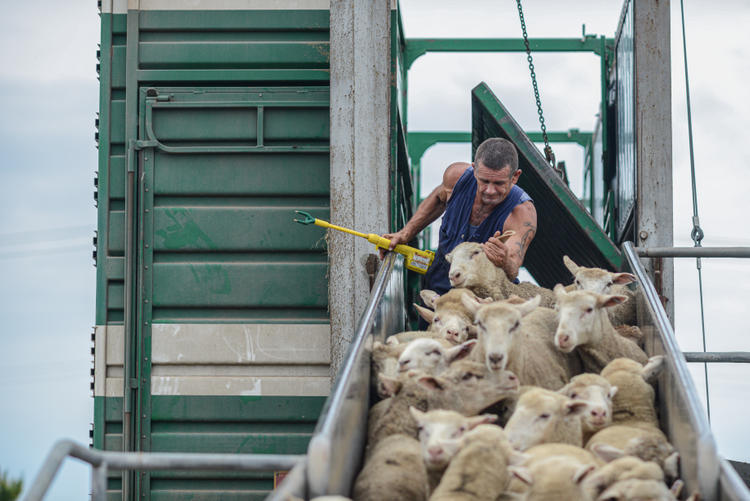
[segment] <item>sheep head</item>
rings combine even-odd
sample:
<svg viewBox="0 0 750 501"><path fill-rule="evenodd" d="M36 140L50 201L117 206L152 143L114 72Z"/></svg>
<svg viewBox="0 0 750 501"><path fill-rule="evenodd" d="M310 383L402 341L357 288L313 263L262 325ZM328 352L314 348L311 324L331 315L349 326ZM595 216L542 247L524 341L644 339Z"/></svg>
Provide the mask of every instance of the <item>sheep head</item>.
<svg viewBox="0 0 750 501"><path fill-rule="evenodd" d="M471 287L478 286L486 282L487 277L492 277L499 273L504 273L502 269L496 266L489 260L484 252L482 244L474 242L463 242L457 246L446 256L446 260L450 263L449 278L452 287Z"/></svg>
<svg viewBox="0 0 750 501"><path fill-rule="evenodd" d="M572 352L577 346L589 344L598 344L602 336L605 324L609 322L605 308L614 306L627 300L627 296L600 294L583 290L567 292L563 286L559 284L554 287L556 298L556 309L559 315L559 322L554 339L556 347L563 352L568 353Z"/></svg>
<svg viewBox="0 0 750 501"><path fill-rule="evenodd" d="M617 273L599 268L587 267L579 266L567 256L563 256L563 260L566 267L574 277L574 283L577 290L586 290L603 294L610 294L612 286L616 284L625 285L636 281L636 277L632 274L628 273Z"/></svg>
<svg viewBox="0 0 750 501"><path fill-rule="evenodd" d="M542 297L538 295L531 299L520 304L516 304L506 301L498 301L485 305L476 301L466 294L462 299L466 308L474 314L474 320L477 327L478 338L485 351L485 363L490 371L506 370L509 353L513 344L513 337L520 327L522 317L534 310L540 303Z"/></svg>

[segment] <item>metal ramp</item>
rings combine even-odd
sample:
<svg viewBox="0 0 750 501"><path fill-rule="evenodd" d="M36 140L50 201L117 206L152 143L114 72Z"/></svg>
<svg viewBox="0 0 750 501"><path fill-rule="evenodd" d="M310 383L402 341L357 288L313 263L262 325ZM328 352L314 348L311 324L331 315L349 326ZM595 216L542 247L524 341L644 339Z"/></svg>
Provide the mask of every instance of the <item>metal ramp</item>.
<svg viewBox="0 0 750 501"><path fill-rule="evenodd" d="M540 285L550 288L557 283L569 283L571 275L562 262L562 256L567 255L578 264L583 266L619 270L623 264L622 254L591 215L549 165L519 125L485 83L481 83L472 90L472 158L481 141L494 137L502 137L514 143L518 151L519 167L522 171L518 183L534 200L538 215L538 232L525 256L524 265Z"/></svg>
<svg viewBox="0 0 750 501"><path fill-rule="evenodd" d="M309 447L306 460L300 462L276 491L272 492L265 501L283 501L292 495L305 499L328 494L350 495L354 481L362 463L367 428L366 407L370 401L370 348L375 340L384 340L385 336L396 332L403 321L403 304L399 304L400 264L403 258L391 254L384 261L342 370L322 413ZM729 462L720 457L684 357L677 344L670 324L656 292L631 244L627 243L622 248L623 268L637 276L638 323L646 337L645 350L649 356L660 354L666 357L665 369L659 377L657 391L657 404L662 428L681 455L681 477L686 484L684 492L699 492L703 501L750 500L750 492ZM397 277L395 285L391 283L391 277Z"/></svg>

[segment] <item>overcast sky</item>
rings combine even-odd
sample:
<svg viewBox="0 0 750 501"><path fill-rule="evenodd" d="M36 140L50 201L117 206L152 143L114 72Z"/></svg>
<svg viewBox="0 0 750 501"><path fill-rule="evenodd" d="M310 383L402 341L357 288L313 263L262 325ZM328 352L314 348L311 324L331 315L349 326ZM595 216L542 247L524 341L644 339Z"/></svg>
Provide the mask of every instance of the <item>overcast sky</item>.
<svg viewBox="0 0 750 501"><path fill-rule="evenodd" d="M0 24L0 40L6 49L0 54L0 213L0 320L0 396L4 411L0 418L0 469L29 483L56 439L66 437L86 444L94 407L90 392L90 334L95 321L95 274L90 250L97 217L92 197L98 156L94 144L94 120L98 107L98 84L95 71L99 21L94 0L14 2L5 7ZM750 5L745 1L702 2L687 0L686 11L699 207L705 246L750 245L748 226L748 157L744 147L750 132L750 105L744 95L750 76L750 51L745 30L750 23ZM410 74L409 130L471 130L470 89L484 80L526 130L539 130L526 59L524 54L487 55L426 55L415 63ZM534 59L548 131L592 130L599 100L598 58L588 54L537 54ZM407 37L517 37L521 34L515 1L401 1L403 21ZM750 265L734 260L703 260L708 350L750 350L750 338L744 314L750 294ZM526 1L524 6L529 37L578 37L585 22L587 33L614 35L622 2L618 0ZM679 2L672 2L674 190L674 229L676 245L691 245L691 202ZM712 415L720 451L729 458L750 461L750 432L745 424L747 409L737 409L737 393L749 393L750 367L710 367ZM676 262L676 333L685 351L700 350L700 316L694 259ZM88 467L68 460L47 500L85 499L89 488ZM425 191L435 186L444 167L453 160L469 160L469 146L432 147L422 159ZM559 160L566 160L574 189L579 192L583 152L579 146L554 146ZM702 367L695 367L696 385L703 392Z"/></svg>

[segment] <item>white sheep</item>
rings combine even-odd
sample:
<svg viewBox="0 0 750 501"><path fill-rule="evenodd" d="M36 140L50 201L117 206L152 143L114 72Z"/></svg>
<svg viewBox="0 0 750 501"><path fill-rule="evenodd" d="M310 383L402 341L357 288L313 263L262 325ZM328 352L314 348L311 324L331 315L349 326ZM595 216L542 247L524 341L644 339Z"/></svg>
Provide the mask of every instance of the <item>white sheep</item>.
<svg viewBox="0 0 750 501"><path fill-rule="evenodd" d="M385 341L385 344L393 346L401 344L407 344L412 341L420 338L445 339L441 333L430 331L404 331L388 336Z"/></svg>
<svg viewBox="0 0 750 501"><path fill-rule="evenodd" d="M432 410L425 413L411 406L410 411L417 424L423 460L426 468L428 480L428 493L432 492L438 484L449 463L462 446L467 432L482 424L491 423L497 420L497 416L489 414L467 417L455 411L443 410Z"/></svg>
<svg viewBox="0 0 750 501"><path fill-rule="evenodd" d="M464 295L464 305L473 312L478 334L478 344L474 351L473 359L484 362L490 371L506 369L513 371L524 385L534 385L556 390L565 385L580 368L576 354L568 355L557 350L553 343L552 336L556 323L556 314L552 309L538 307L540 300L539 296L517 305L510 301L498 301L488 304L481 304Z"/></svg>
<svg viewBox="0 0 750 501"><path fill-rule="evenodd" d="M561 443L574 445L580 447L584 444L580 414L587 408L584 402L572 400L556 392L540 388L532 388L525 392L519 397L514 411L505 427L505 431L511 444L518 450L523 451L535 445L546 443Z"/></svg>
<svg viewBox="0 0 750 501"><path fill-rule="evenodd" d="M409 411L409 407L413 406L422 411L437 409L455 410L465 415L475 415L484 409L502 400L518 393L517 379L512 381L505 377L498 377L475 379L459 362L455 362L442 376L417 375L399 380L380 376L382 386L390 397L374 405L370 410L368 421L368 448L386 436L399 433L417 437L417 426Z"/></svg>
<svg viewBox="0 0 750 501"><path fill-rule="evenodd" d="M654 501L678 501L679 492L682 488L682 483L676 482L671 489L661 481L649 479L630 479L617 482L605 490L597 499L597 501L639 501L643 500ZM687 500L697 501L697 494L696 493Z"/></svg>
<svg viewBox="0 0 750 501"><path fill-rule="evenodd" d="M468 340L461 344L447 349L438 341L434 339L422 338L410 341L401 354L398 359L398 370L400 374L412 370L421 370L428 374L435 375L440 375L455 361L466 357L471 353L472 349L477 342L476 340Z"/></svg>
<svg viewBox="0 0 750 501"><path fill-rule="evenodd" d="M503 269L494 265L487 257L484 252L481 244L473 242L465 242L456 246L445 258L450 263L449 278L452 287L463 287L471 289L476 296L484 298L491 297L496 300L506 299L515 294L524 299L530 299L537 295L541 295L541 305L545 307L553 307L555 298L554 294L548 289L526 282L516 284L509 280Z"/></svg>
<svg viewBox="0 0 750 501"><path fill-rule="evenodd" d="M628 301L619 304L607 310L613 326L637 324L635 294L627 285L636 281L636 277L632 274L623 272L612 272L599 268L579 266L568 257L563 257L564 264L574 277L574 287L578 290L586 290L602 294L623 295L628 297Z"/></svg>
<svg viewBox="0 0 750 501"><path fill-rule="evenodd" d="M613 385L605 378L597 374L584 373L573 377L569 383L557 392L571 399L584 402L586 407L581 415L583 430L583 439L584 443L596 432L612 423L613 399L619 388Z"/></svg>
<svg viewBox="0 0 750 501"><path fill-rule="evenodd" d="M529 459L521 466L512 466L508 468L513 477L513 481L507 490L512 498L525 501L569 500L594 501L584 488L586 478L602 464L600 460L581 448L571 445L558 443L539 445L531 448L524 453Z"/></svg>
<svg viewBox="0 0 750 501"><path fill-rule="evenodd" d="M659 427L659 422L655 404L655 391L652 385L664 365L664 356L655 356L648 359L645 365L628 358L618 358L613 360L602 370L601 375L612 385L617 386L618 390L613 399L613 407L612 414L614 423L625 424L632 422L643 422Z"/></svg>
<svg viewBox="0 0 750 501"><path fill-rule="evenodd" d="M636 343L619 335L612 325L605 309L627 300L627 296L605 295L583 290L568 292L559 283L554 290L557 300L556 308L559 314L559 322L554 337L555 346L564 353L570 353L577 349L586 371L599 373L613 358L628 357L642 363L646 362L647 356Z"/></svg>
<svg viewBox="0 0 750 501"><path fill-rule="evenodd" d="M493 298L483 299L477 298L469 288L453 288L441 296L432 290L425 289L419 292L427 308L414 304L421 317L430 324L429 331L434 332L455 344L460 344L470 338L476 338L476 329L473 323L473 315L467 311L461 299L464 293L468 294L480 302L491 302Z"/></svg>
<svg viewBox="0 0 750 501"><path fill-rule="evenodd" d="M651 461L645 461L633 456L625 456L614 460L599 467L590 475L584 481L583 488L592 499L597 499L607 488L619 481L636 479L641 480L653 480L664 483L664 474L659 465Z"/></svg>
<svg viewBox="0 0 750 501"><path fill-rule="evenodd" d="M493 501L503 493L509 478L507 467L518 464L526 459L525 455L519 453L511 447L502 428L491 424L482 424L465 434L462 446L450 462L439 484L430 497L430 501Z"/></svg>
<svg viewBox="0 0 750 501"><path fill-rule="evenodd" d="M413 437L400 434L395 434L385 438L375 446L358 475L353 486L353 499L360 501L377 501L391 499L422 501L427 500L427 475L421 456L421 450L419 442Z"/></svg>
<svg viewBox="0 0 750 501"><path fill-rule="evenodd" d="M620 424L614 424L601 430L592 436L585 448L605 460L610 461L625 456L635 456L644 461L653 461L660 466L669 479L675 480L678 476L679 464L679 454L668 441L664 433L657 427L647 423L632 422L626 425Z"/></svg>

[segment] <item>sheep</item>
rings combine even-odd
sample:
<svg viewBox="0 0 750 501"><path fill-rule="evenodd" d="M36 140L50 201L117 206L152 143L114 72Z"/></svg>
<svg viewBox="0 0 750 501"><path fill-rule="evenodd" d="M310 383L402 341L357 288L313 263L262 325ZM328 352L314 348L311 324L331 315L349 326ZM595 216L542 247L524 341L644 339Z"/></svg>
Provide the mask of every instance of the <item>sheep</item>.
<svg viewBox="0 0 750 501"><path fill-rule="evenodd" d="M449 278L452 287L463 287L471 289L478 297L491 297L496 300L506 299L514 294L525 299L530 299L537 295L541 295L541 305L545 307L553 307L555 298L554 294L548 289L526 282L515 284L509 280L504 270L494 265L487 257L484 252L481 244L473 242L465 242L456 246L445 258L450 263Z"/></svg>
<svg viewBox="0 0 750 501"><path fill-rule="evenodd" d="M493 298L483 299L477 298L470 289L462 288L454 288L442 295L427 289L421 290L420 295L428 308L414 304L420 315L430 324L429 331L436 333L455 344L460 344L470 338L476 338L476 329L473 323L473 317L464 306L461 299L464 293L469 294L479 302L490 302Z"/></svg>
<svg viewBox="0 0 750 501"><path fill-rule="evenodd" d="M613 360L602 370L601 374L610 384L615 385L618 389L613 399L612 421L617 424L627 424L631 422L642 422L658 427L659 421L655 405L655 392L652 384L664 366L664 356L655 356L648 359L647 363L643 365L628 358L618 358Z"/></svg>
<svg viewBox="0 0 750 501"><path fill-rule="evenodd" d="M417 427L408 410L411 405L422 411L433 409L455 410L467 415L474 415L493 404L518 393L518 379L511 380L507 377L498 377L477 379L466 374L466 370L458 362L441 376L418 375L401 380L380 376L383 386L390 398L379 402L371 408L368 420L368 449L384 437L398 433L402 433L417 438Z"/></svg>
<svg viewBox="0 0 750 501"><path fill-rule="evenodd" d="M428 483L428 493L432 492L440 481L442 475L449 463L456 453L462 446L466 433L479 425L496 421L497 416L490 414L468 417L454 411L444 410L432 410L425 413L413 407L409 407L412 416L417 423L422 456L427 473Z"/></svg>
<svg viewBox="0 0 750 501"><path fill-rule="evenodd" d="M410 342L398 358L398 370L400 374L415 369L422 369L426 374L438 375L444 372L452 362L468 356L476 343L476 340L469 340L452 348L446 349L437 340L426 338L421 338Z"/></svg>
<svg viewBox="0 0 750 501"><path fill-rule="evenodd" d="M636 281L636 277L632 274L623 272L617 273L599 268L579 266L567 256L563 256L564 264L574 277L574 287L578 290L587 290L601 294L610 294L627 296L629 300L608 309L608 315L613 326L627 325L632 326L637 323L636 312L635 293L626 285Z"/></svg>
<svg viewBox="0 0 750 501"><path fill-rule="evenodd" d="M556 308L559 314L559 323L554 336L554 343L559 350L565 353L570 353L577 348L586 371L598 373L613 359L619 357L627 357L644 364L647 359L645 352L632 341L617 334L609 319L605 309L626 300L626 296L604 295L584 290L568 292L559 283L554 289L557 300Z"/></svg>
<svg viewBox="0 0 750 501"><path fill-rule="evenodd" d="M413 437L401 434L395 434L385 438L375 446L356 479L353 488L353 499L360 501L377 501L391 499L418 501L425 501L427 497L427 475L424 464L421 458L421 450L419 442Z"/></svg>
<svg viewBox="0 0 750 501"><path fill-rule="evenodd" d="M586 479L602 462L581 448L565 444L544 444L532 448L523 453L529 457L523 466L510 466L508 469L514 480L506 492L515 499L526 501L539 501L569 499L585 501L594 501L583 487Z"/></svg>
<svg viewBox="0 0 750 501"><path fill-rule="evenodd" d="M653 480L664 483L664 474L659 465L651 461L644 461L638 458L631 456L625 456L607 463L600 467L585 479L583 488L592 499L596 499L608 488L617 482L634 479L643 480Z"/></svg>
<svg viewBox="0 0 750 501"><path fill-rule="evenodd" d="M682 483L676 481L671 489L661 481L650 479L630 479L617 482L605 490L597 499L599 501L638 501L642 500L657 501L678 501L679 492L682 488ZM696 494L687 499L694 501L698 499Z"/></svg>
<svg viewBox="0 0 750 501"><path fill-rule="evenodd" d="M494 501L504 490L509 478L506 467L518 464L527 458L523 455L512 449L501 427L490 424L482 424L465 434L462 446L450 462L439 484L430 497L430 501Z"/></svg>
<svg viewBox="0 0 750 501"><path fill-rule="evenodd" d="M652 461L658 464L670 480L678 478L679 460L679 455L668 441L663 432L657 427L647 423L632 422L626 425L614 424L601 430L592 436L586 445L586 449L606 460L611 460L626 456L634 456L645 461Z"/></svg>
<svg viewBox="0 0 750 501"><path fill-rule="evenodd" d="M538 296L521 304L514 304L508 301L499 301L488 304L480 304L465 295L463 301L468 310L473 312L477 326L479 344L474 350L473 360L485 362L489 370L509 369L518 376L522 384L540 386L544 388L556 390L564 386L579 369L576 354L568 355L556 350L552 342L552 334L556 321L555 311L545 308L538 308L540 297Z"/></svg>
<svg viewBox="0 0 750 501"><path fill-rule="evenodd" d="M399 333L388 336L385 341L385 344L393 346L401 344L407 344L412 341L420 338L443 339L445 338L440 332L426 331L404 331Z"/></svg>
<svg viewBox="0 0 750 501"><path fill-rule="evenodd" d="M586 403L579 401L572 400L556 392L540 388L532 388L521 395L512 414L505 427L505 431L511 444L518 450L523 451L535 445L546 443L565 443L580 447L584 444L580 414L586 409Z"/></svg>
<svg viewBox="0 0 750 501"><path fill-rule="evenodd" d="M605 378L596 374L585 373L573 377L569 383L557 392L572 399L585 402L587 407L581 415L583 430L583 438L584 444L595 432L612 423L613 398L617 393L618 387L613 385Z"/></svg>

